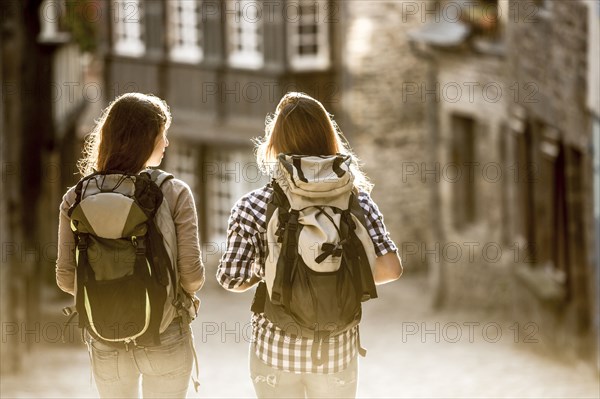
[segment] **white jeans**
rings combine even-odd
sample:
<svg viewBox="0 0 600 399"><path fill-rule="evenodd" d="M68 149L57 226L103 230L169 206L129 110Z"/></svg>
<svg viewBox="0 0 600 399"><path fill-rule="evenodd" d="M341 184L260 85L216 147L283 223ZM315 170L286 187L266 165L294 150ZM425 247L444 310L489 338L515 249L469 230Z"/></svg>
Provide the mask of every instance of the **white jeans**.
<svg viewBox="0 0 600 399"><path fill-rule="evenodd" d="M136 347L132 345L127 349L112 346L89 337L88 342L91 354L92 368L98 392L102 398L140 398L140 386L144 398L185 398L191 375L193 363L193 337L190 325L184 325L181 330L179 321L174 321L160 336L162 345L150 347Z"/></svg>
<svg viewBox="0 0 600 399"><path fill-rule="evenodd" d="M358 378L358 359L356 358L350 363L346 369L336 373L324 374L300 373L294 373L282 371L269 366L258 359L251 345L250 355L250 375L258 398L342 398L351 399L356 397Z"/></svg>

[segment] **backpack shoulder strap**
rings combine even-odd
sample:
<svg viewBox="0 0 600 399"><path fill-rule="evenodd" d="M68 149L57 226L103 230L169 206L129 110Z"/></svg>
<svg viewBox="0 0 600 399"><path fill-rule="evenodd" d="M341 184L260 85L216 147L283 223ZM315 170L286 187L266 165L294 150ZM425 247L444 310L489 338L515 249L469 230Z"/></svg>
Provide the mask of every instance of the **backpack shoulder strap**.
<svg viewBox="0 0 600 399"><path fill-rule="evenodd" d="M358 198L358 194L356 192L352 191L349 201L348 209L352 215L354 215L365 228L367 228L366 221L366 217L365 213L363 209L360 205Z"/></svg>
<svg viewBox="0 0 600 399"><path fill-rule="evenodd" d="M173 175L169 173L159 169L148 169L141 173L145 173L150 176L150 179L160 188L165 181L172 179L175 177Z"/></svg>
<svg viewBox="0 0 600 399"><path fill-rule="evenodd" d="M74 190L75 196L75 200L71 206L68 211L68 215L71 216L71 215L78 204L80 203L85 192L84 187L85 184L86 188L89 183L90 179L94 178L100 174L100 172L95 172L85 176L80 179L76 185Z"/></svg>
<svg viewBox="0 0 600 399"><path fill-rule="evenodd" d="M277 260L276 270L271 295L271 301L276 304L282 304L289 303L289 295L291 290L289 288L291 274L298 257L297 245L300 231L298 223L299 211L291 209L289 201L280 185L274 179L270 184L273 190L273 194L267 205L267 227L275 211L278 210L278 231L275 233L281 243L281 252ZM257 300L257 305L263 301Z"/></svg>
<svg viewBox="0 0 600 399"><path fill-rule="evenodd" d="M273 194L269 202L269 203L274 205L274 206L283 208L286 210L290 210L290 204L283 190L279 184L273 179L269 185L273 190ZM272 215L266 215L271 217Z"/></svg>
<svg viewBox="0 0 600 399"><path fill-rule="evenodd" d="M281 189L277 183L274 180L266 186L272 188L273 192L272 197L268 200L267 204L266 217L266 226L268 226L270 220L273 215L273 214L277 207L275 198L278 194L277 189L281 190Z"/></svg>
<svg viewBox="0 0 600 399"><path fill-rule="evenodd" d="M273 179L267 186L273 190L273 192L267 203L266 216L266 223L267 229L272 216L279 207L280 212L286 212L289 208L289 203L279 184ZM266 284L263 280L257 286L250 310L254 313L264 313L265 301L267 300L268 296ZM269 257L269 247L267 244L266 249L266 257Z"/></svg>
<svg viewBox="0 0 600 399"><path fill-rule="evenodd" d="M254 313L263 313L265 308L265 303L268 296L266 284L263 280L257 286L250 310Z"/></svg>
<svg viewBox="0 0 600 399"><path fill-rule="evenodd" d="M363 244L356 233L356 225L352 219L353 215L366 229L366 216L363 210L360 206L356 193L352 192L349 201L348 209L342 213L342 226L344 233L349 239L351 244L348 248L351 254L350 257L355 263L354 269L356 272L354 277L359 279L354 282L361 288L363 295L363 301L377 297L377 292L368 258Z"/></svg>
<svg viewBox="0 0 600 399"><path fill-rule="evenodd" d="M291 206L281 186L274 180L268 185L273 189L273 193L269 200L268 199L266 214L266 224L267 228L272 217L276 210L279 209L278 215L279 221L279 228L276 234L280 243L282 239L285 227L285 223L288 219Z"/></svg>
<svg viewBox="0 0 600 399"><path fill-rule="evenodd" d="M153 243L152 247L155 252L153 255L158 258L155 262L160 261L161 265L158 275L160 283L165 287L170 279L172 292L174 293L175 297L172 304L177 308L178 312L182 311L182 304L185 299L185 294L180 286L178 282L178 276L175 270L176 264L172 264L169 256L164 245L164 238L156 221L155 217L148 220L148 231ZM158 214L162 206L163 195L162 190L162 186L166 181L175 178L172 174L159 169L146 169L139 174L145 175L159 188L159 192L161 196L161 200L156 209L156 214ZM165 268L170 277L168 279L165 274Z"/></svg>
<svg viewBox="0 0 600 399"><path fill-rule="evenodd" d="M172 304L177 309L177 313L183 316L188 323L192 321L192 317L188 319L189 315L186 304L191 300L190 295L185 292L179 283L178 275L175 270L177 264L171 264L170 262L166 262L166 268L169 274L172 288L175 296L173 300ZM164 183L169 180L174 179L173 175L165 171L158 169L148 169L142 173L146 173L150 178L161 190ZM163 236L155 220L151 220L151 224L155 232L161 239L161 244ZM197 388L199 384L197 383L198 375L196 375L196 381L194 381L195 388ZM169 259L168 254L165 251L162 258ZM196 374L198 374L198 368L196 363ZM196 358L195 347L194 349L194 354Z"/></svg>
<svg viewBox="0 0 600 399"><path fill-rule="evenodd" d="M85 178L81 178L83 179L80 179L76 186L74 191L76 196L75 200L71 206L68 211L68 215L70 218L74 210L81 201L82 192L82 188L85 180Z"/></svg>

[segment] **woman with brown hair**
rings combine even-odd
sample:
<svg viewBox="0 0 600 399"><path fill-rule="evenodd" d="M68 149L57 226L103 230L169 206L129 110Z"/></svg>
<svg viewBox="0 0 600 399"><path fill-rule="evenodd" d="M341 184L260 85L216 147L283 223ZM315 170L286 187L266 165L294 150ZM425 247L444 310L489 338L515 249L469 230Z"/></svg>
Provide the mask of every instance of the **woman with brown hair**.
<svg viewBox="0 0 600 399"><path fill-rule="evenodd" d="M359 275L358 261L347 255L353 253L341 236L345 234L340 222L344 217L349 218L349 210L342 210L350 198L356 198L360 210L353 213L364 215L363 234L368 242L363 253L374 253L367 265L368 276L363 279L373 285L370 296L375 298L374 284L383 284L398 279L403 271L395 243L390 239L377 206L369 196L372 186L359 168L358 161L335 123L320 102L304 93L287 93L281 100L274 115L267 119L264 139L257 143L257 161L265 173L273 173L273 182L242 197L233 207L229 222L227 247L217 271L217 279L224 288L236 292L245 291L259 283L253 306L253 337L250 349L250 374L258 397L355 397L357 384L357 354L361 352L358 329L360 314L345 327L334 326L327 331L314 327L312 337L296 313L288 311L294 306L306 308L309 315L312 301L320 313L331 312L333 307L343 308L351 297L332 299L337 305L325 307L317 303L329 293L323 290L316 296L306 288L315 289L312 284L304 284L303 288L295 288L290 276L303 276L299 284L314 278L314 270L328 263L337 265L322 275L337 275L338 281L331 291L344 290L343 268L350 264L356 265L353 274ZM337 224L331 240L319 248L329 249L312 261L305 251L300 255L284 253L289 244L290 231L307 230L311 220L314 228L324 216ZM294 268L282 284L283 289L296 290L290 299L280 301L276 295L277 273L285 268ZM309 215L310 204L321 204L326 196L342 206L327 214L326 206L312 206L319 211ZM303 227L296 223L291 230L290 222L304 218ZM278 218L279 230L273 233L273 218ZM296 243L300 249L303 233L298 233ZM309 241L304 248L314 248ZM304 198L295 194L303 191ZM260 290L267 295L261 299Z"/></svg>
<svg viewBox="0 0 600 399"><path fill-rule="evenodd" d="M143 397L186 397L193 364L193 338L189 321L174 310L170 313L161 309L160 345L138 346L135 340L122 342L102 340L86 329L86 337L96 384L101 397L139 397L140 378ZM82 177L95 173L101 175L116 172L126 175L138 176L145 168L159 166L169 143L167 132L171 123L171 115L167 104L156 96L137 93L127 93L116 98L104 111L86 142L84 156L79 165ZM173 230L161 232L173 243L172 257L177 269L178 278L168 280L179 282L174 292L183 290L188 298L193 298L204 282L204 268L202 264L198 236L198 222L192 192L187 184L175 178L169 178L160 187L163 200L168 206L166 213ZM64 291L75 296L79 293L78 266L81 256L76 255L76 238L72 226L71 212L73 205L81 198L73 186L66 193L60 206L56 276L58 286ZM121 211L112 207L98 218L111 219L111 214ZM89 328L96 330L92 324Z"/></svg>

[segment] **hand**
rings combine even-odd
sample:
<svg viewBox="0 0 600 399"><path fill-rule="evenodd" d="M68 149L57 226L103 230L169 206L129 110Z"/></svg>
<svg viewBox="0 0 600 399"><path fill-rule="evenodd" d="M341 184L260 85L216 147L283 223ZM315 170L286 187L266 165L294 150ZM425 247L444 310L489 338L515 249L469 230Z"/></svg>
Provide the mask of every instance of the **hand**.
<svg viewBox="0 0 600 399"><path fill-rule="evenodd" d="M388 283L397 280L402 275L403 269L400 258L396 252L391 252L376 258L374 272L374 280L377 285Z"/></svg>
<svg viewBox="0 0 600 399"><path fill-rule="evenodd" d="M237 287L229 289L230 291L237 292L244 292L251 288L253 286L262 280L259 276L253 274L249 280L246 280L241 284Z"/></svg>
<svg viewBox="0 0 600 399"><path fill-rule="evenodd" d="M258 276L254 274L253 274L251 278L245 283L247 283L249 287L253 286L261 281L261 278Z"/></svg>
<svg viewBox="0 0 600 399"><path fill-rule="evenodd" d="M198 315L201 303L201 301L197 296L193 295L192 297L192 301L194 308L195 313L196 317Z"/></svg>

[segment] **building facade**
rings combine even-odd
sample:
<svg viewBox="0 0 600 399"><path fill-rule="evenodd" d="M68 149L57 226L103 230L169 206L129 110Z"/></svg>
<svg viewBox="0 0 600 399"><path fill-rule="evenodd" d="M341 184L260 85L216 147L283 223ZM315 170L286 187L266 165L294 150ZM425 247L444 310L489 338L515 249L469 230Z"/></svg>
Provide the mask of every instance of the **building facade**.
<svg viewBox="0 0 600 399"><path fill-rule="evenodd" d="M45 338L40 332L41 306L54 291L46 289L49 282L53 285L58 221L58 206L66 184L72 184L73 177L67 173L78 118L82 114L85 104L82 90L77 87L82 81L84 68L82 62L80 45L60 16L65 14L65 4L50 0L3 2L0 8L2 14L1 69L2 83L1 132L2 178L1 212L2 266L0 270L0 317L2 332L0 374L20 371L22 356L31 345Z"/></svg>
<svg viewBox="0 0 600 399"><path fill-rule="evenodd" d="M191 186L197 200L201 237L207 262L217 258L224 245L227 222L232 205L244 193L265 183L267 179L261 175L254 159L252 139L263 135L266 115L273 112L281 96L289 91L303 91L318 98L332 114L339 109L337 78L339 74L339 49L334 45L339 35L334 13L340 6L336 1L269 2L265 1L146 1L105 2L102 49L105 71L106 102L123 92L136 91L156 94L167 101L173 114L173 122L169 134L171 144L163 166Z"/></svg>
<svg viewBox="0 0 600 399"><path fill-rule="evenodd" d="M511 234L528 248L526 253L532 262L516 269L517 280L522 287L519 310L523 318L539 317L540 331L551 332L552 344L569 348L581 356L590 356L590 345L597 345L598 327L594 323L594 309L598 309L597 269L595 265L593 182L593 114L589 112L588 101L590 93L598 93L597 71L588 56L592 48L587 45L592 38L590 20L597 25L598 11L584 1L566 2L534 2L536 14L525 18L525 8L531 8L532 2L514 2L514 9L518 14L511 25L511 48L509 54L510 70L517 81L530 83L537 92L534 102L523 98L511 104L510 112L513 120L510 139L515 153L521 163L533 165L530 169L532 183L521 187L515 199L517 223L512 225Z"/></svg>
<svg viewBox="0 0 600 399"><path fill-rule="evenodd" d="M587 93L587 108L592 122L591 127L593 140L594 196L593 205L595 239L591 245L595 250L592 261L595 266L595 272L594 281L600 281L600 2L587 1L588 13L588 69L587 67L588 84L590 88ZM600 331L600 301L596 301L595 305L593 325L596 331ZM596 295L600 294L596 291Z"/></svg>
<svg viewBox="0 0 600 399"><path fill-rule="evenodd" d="M476 2L437 1L437 18L412 34L415 46L436 70L439 102L435 106L440 135L436 154L440 164L441 244L437 254L440 265L436 278L444 304L482 307L496 310L539 333L540 343L561 352L592 360L598 329L597 319L598 295L593 204L592 133L594 118L592 92L597 91L597 71L590 62L593 49L589 27L597 23L598 13L593 4L584 1L562 2L527 0L480 0ZM462 4L457 18L448 11Z"/></svg>

